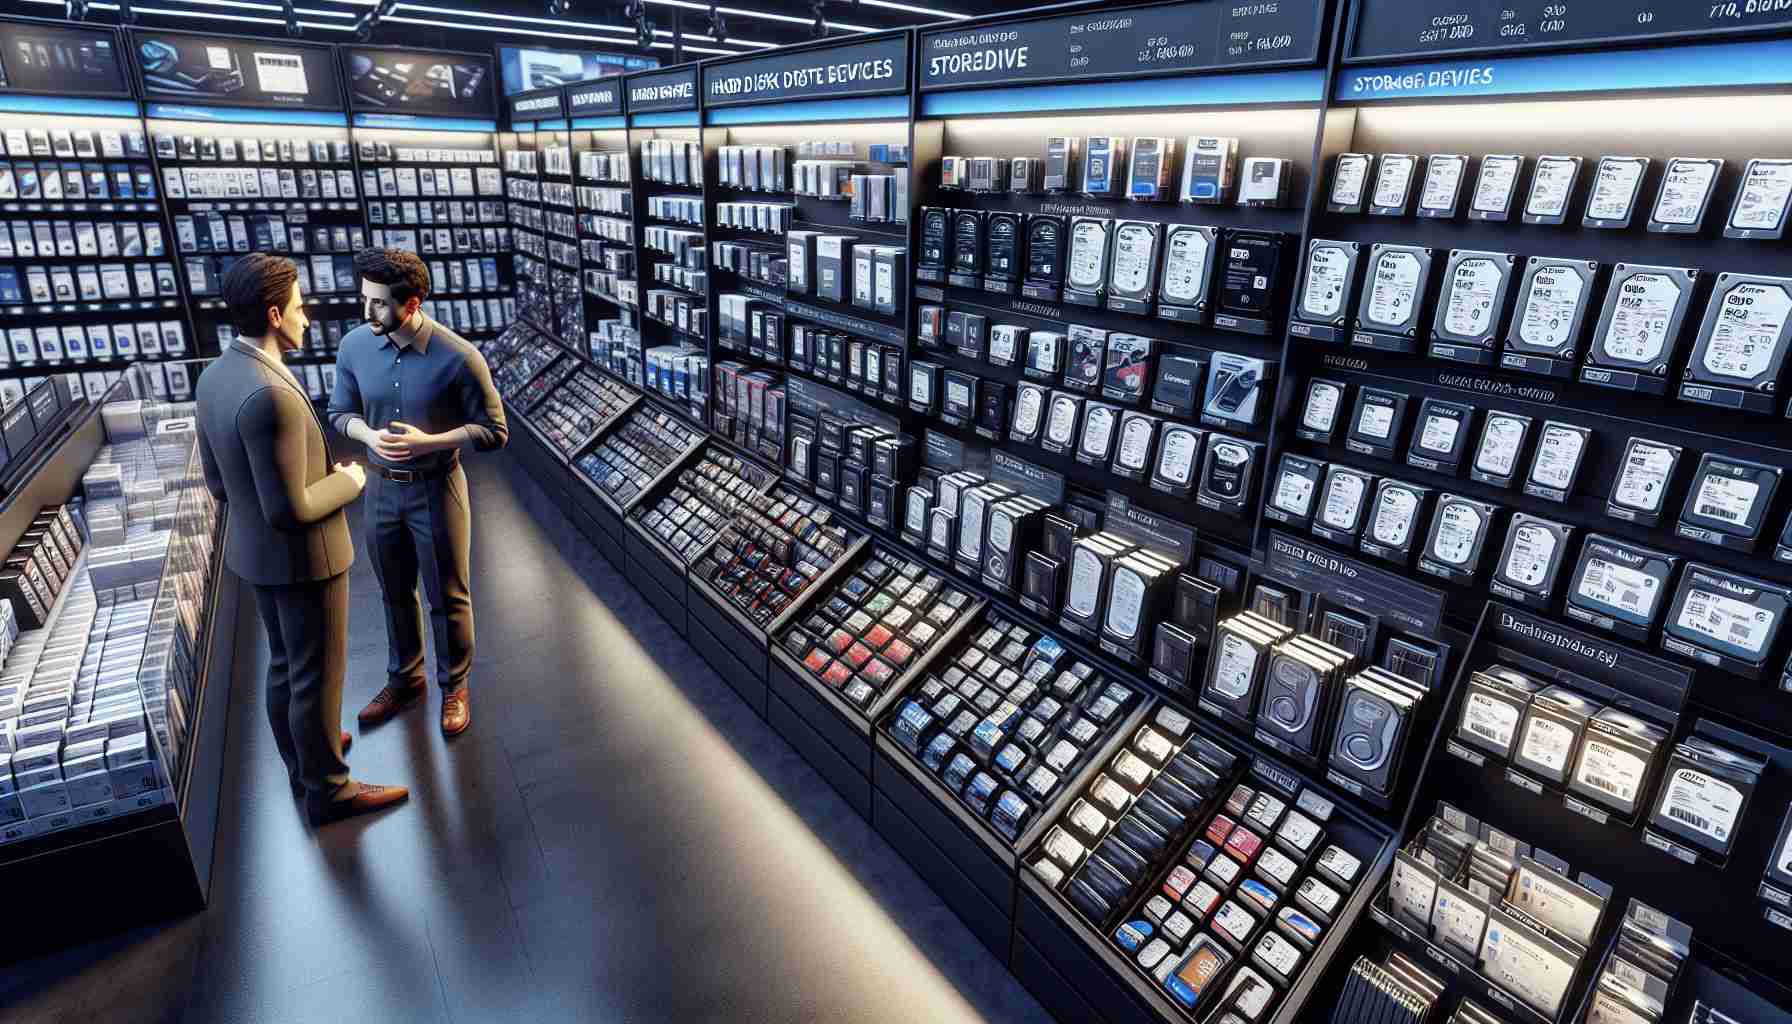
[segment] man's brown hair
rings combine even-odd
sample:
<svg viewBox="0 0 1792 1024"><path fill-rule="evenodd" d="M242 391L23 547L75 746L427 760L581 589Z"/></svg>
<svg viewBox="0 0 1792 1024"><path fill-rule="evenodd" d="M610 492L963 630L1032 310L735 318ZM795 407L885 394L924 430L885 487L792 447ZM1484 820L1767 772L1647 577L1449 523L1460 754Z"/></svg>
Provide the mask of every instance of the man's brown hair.
<svg viewBox="0 0 1792 1024"><path fill-rule="evenodd" d="M411 298L426 299L431 291L430 275L425 263L414 252L393 248L367 248L355 255L355 267L358 276L390 288L394 307L403 307Z"/></svg>
<svg viewBox="0 0 1792 1024"><path fill-rule="evenodd" d="M287 258L265 253L251 253L236 261L224 274L221 283L221 294L228 309L233 327L244 338L262 338L272 329L267 311L271 308L284 308L289 300L292 288L298 277L296 266Z"/></svg>

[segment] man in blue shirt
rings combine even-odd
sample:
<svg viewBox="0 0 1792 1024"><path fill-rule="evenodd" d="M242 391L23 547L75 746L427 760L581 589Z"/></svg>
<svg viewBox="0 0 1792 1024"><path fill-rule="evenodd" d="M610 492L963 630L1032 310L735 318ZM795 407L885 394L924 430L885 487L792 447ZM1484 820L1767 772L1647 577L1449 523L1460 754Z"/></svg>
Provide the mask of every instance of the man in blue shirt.
<svg viewBox="0 0 1792 1024"><path fill-rule="evenodd" d="M460 449L497 450L509 440L505 414L483 356L468 342L420 311L431 289L428 269L414 252L375 247L356 256L367 323L344 336L338 354L336 381L329 405L330 420L340 433L367 446L370 461L363 520L366 540L384 596L389 642L388 683L358 715L362 728L382 723L426 695L421 609L416 590L420 574L429 599L438 686L443 690L442 731L449 737L463 732L470 723L467 678L474 647L474 626L470 596L470 520L466 478L460 466Z"/></svg>

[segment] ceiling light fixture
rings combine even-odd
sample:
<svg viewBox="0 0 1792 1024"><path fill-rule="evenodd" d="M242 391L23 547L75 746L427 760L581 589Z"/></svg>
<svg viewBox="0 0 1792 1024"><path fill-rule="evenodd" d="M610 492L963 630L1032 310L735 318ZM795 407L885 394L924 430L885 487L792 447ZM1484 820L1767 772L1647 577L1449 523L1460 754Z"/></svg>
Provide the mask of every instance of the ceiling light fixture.
<svg viewBox="0 0 1792 1024"><path fill-rule="evenodd" d="M829 32L829 27L825 15L825 0L812 0L811 8L813 13L813 22L810 27L810 35L817 39L825 38Z"/></svg>

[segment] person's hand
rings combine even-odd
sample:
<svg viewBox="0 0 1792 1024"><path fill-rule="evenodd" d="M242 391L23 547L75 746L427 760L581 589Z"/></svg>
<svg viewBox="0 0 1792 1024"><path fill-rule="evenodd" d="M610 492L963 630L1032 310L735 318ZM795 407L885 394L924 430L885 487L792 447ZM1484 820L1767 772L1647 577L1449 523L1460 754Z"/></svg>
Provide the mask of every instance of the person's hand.
<svg viewBox="0 0 1792 1024"><path fill-rule="evenodd" d="M439 450L447 446L440 436L427 433L412 425L399 421L395 421L379 433L376 439L376 452L384 458L394 461L404 461Z"/></svg>
<svg viewBox="0 0 1792 1024"><path fill-rule="evenodd" d="M335 463L335 470L350 477L353 481L358 492L364 489L366 478L366 469L358 463Z"/></svg>

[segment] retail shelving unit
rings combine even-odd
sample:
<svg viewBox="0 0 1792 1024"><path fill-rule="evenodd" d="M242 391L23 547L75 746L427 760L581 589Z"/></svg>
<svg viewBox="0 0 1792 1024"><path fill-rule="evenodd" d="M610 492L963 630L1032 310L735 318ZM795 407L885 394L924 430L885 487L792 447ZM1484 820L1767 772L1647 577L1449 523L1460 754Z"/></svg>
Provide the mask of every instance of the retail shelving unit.
<svg viewBox="0 0 1792 1024"><path fill-rule="evenodd" d="M12 885L20 912L32 915L33 928L10 931L4 947L10 960L204 907L209 884L222 774L224 730L237 631L237 580L221 570L219 538L224 512L198 482L200 470L187 407L156 402L140 369L131 369L95 404L66 389L62 378L42 384L27 400L30 441L21 447L22 470L0 501L0 530L13 551L46 506L61 505L82 492L82 479L106 444L142 486L150 475L164 481L167 495L153 513L171 532L159 566L125 591L98 592L88 582L88 563L102 548L114 555L124 549L90 541L76 558L42 635L104 635L96 618L135 603L148 618L147 641L135 656L137 728L146 744L146 759L77 777L64 751L64 810L17 819L22 792L0 799L9 814L0 832L0 875ZM94 896L81 912L70 912L65 893L76 887ZM40 672L21 655L9 659L28 679ZM79 695L71 714L91 710L82 700Z"/></svg>
<svg viewBox="0 0 1792 1024"><path fill-rule="evenodd" d="M5 142L5 170L0 175L0 216L4 216L5 237L0 239L0 325L6 336L0 396L8 406L18 403L35 376L49 372L80 372L83 393L97 401L120 371L133 362L184 352L192 331L175 266L170 229L138 104L134 101L121 36L111 29L20 20L0 23L9 52L44 55L46 62L20 60L0 89L7 107L0 120ZM188 386L183 372L175 383Z"/></svg>
<svg viewBox="0 0 1792 1024"><path fill-rule="evenodd" d="M137 80L144 99L150 148L174 231L171 251L181 267L195 334L190 347L170 351L171 336L163 338L163 355L213 355L235 335L218 294L222 273L237 258L254 250L285 253L300 267L300 287L315 311L305 349L293 359L314 398L324 395L318 363L330 359L343 334L358 322L358 288L352 266L353 253L366 244L366 231L334 48L319 44L292 44L278 54L258 53L253 44L238 37L133 29L128 35Z"/></svg>
<svg viewBox="0 0 1792 1024"><path fill-rule="evenodd" d="M639 388L644 384L635 241L636 210L626 120L623 115L623 89L619 80L603 80L566 88L566 101L570 124L585 325L586 351L596 365Z"/></svg>
<svg viewBox="0 0 1792 1024"><path fill-rule="evenodd" d="M371 245L414 250L429 264L433 289L425 310L464 337L475 341L498 333L514 314L511 248L492 92L491 59L484 55L403 49L350 47L344 55L352 135Z"/></svg>
<svg viewBox="0 0 1792 1024"><path fill-rule="evenodd" d="M702 260L707 246L704 219L705 180L701 146L697 67L685 66L664 71L637 72L622 78L627 99L636 245L635 259L646 390L656 393L699 425L707 422L711 383L709 296Z"/></svg>

